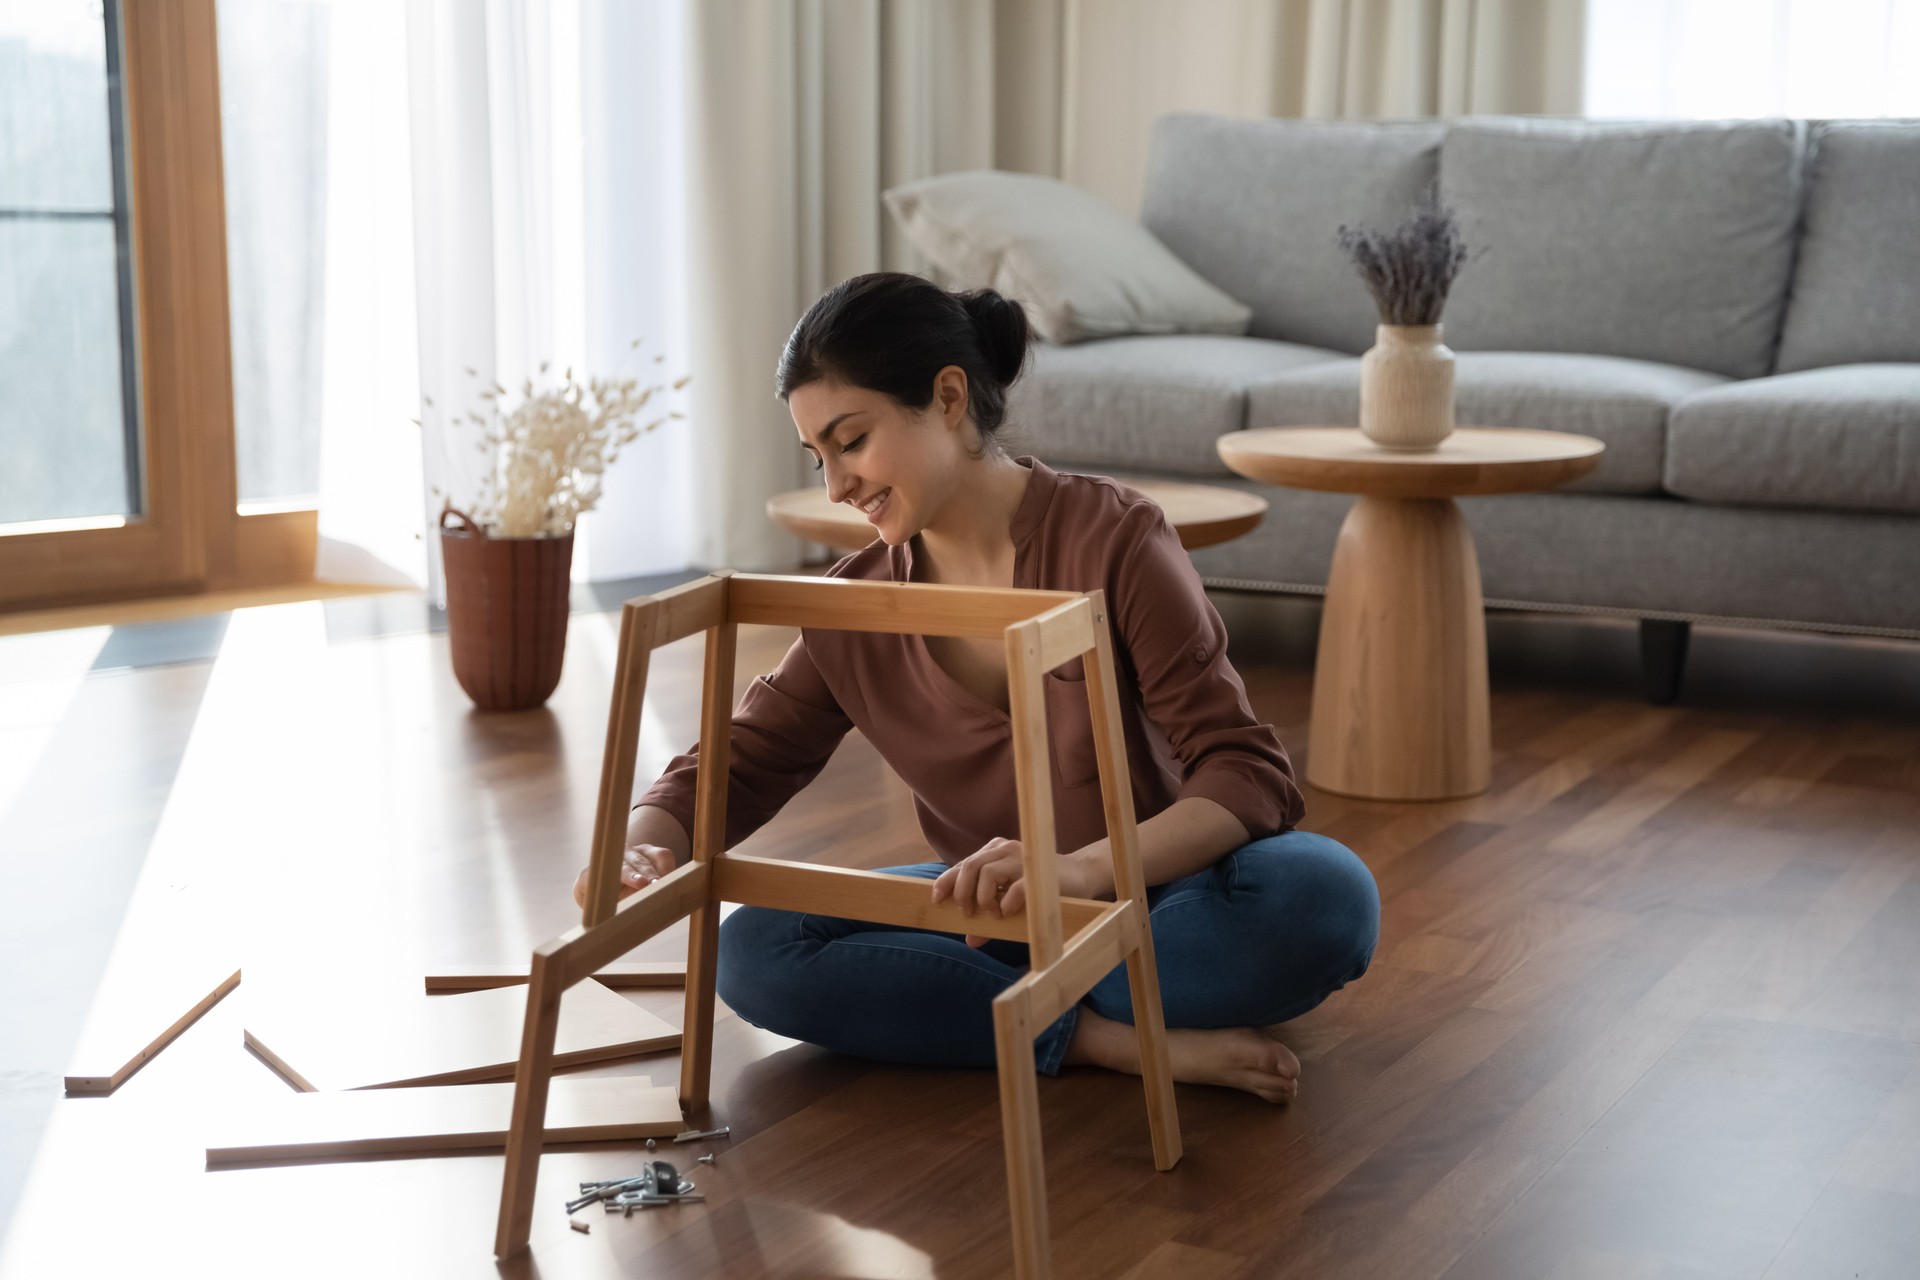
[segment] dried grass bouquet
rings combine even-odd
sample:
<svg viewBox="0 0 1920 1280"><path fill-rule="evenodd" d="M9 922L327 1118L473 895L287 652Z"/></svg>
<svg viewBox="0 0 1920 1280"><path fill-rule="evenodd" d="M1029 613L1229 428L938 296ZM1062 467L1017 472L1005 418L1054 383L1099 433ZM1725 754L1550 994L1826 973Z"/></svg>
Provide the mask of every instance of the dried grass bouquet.
<svg viewBox="0 0 1920 1280"><path fill-rule="evenodd" d="M1460 238L1454 210L1439 206L1437 193L1430 187L1407 219L1388 233L1340 225L1337 234L1338 243L1353 261L1375 301L1381 323L1388 325L1422 326L1438 324L1452 284L1470 255Z"/></svg>
<svg viewBox="0 0 1920 1280"><path fill-rule="evenodd" d="M659 412L654 397L684 389L690 378L641 387L637 378L576 380L570 366L559 383L536 388L533 378L524 380L516 406L506 410L507 389L495 382L478 390L479 406L451 418L456 428L471 424L482 432L474 448L490 456L475 499L466 513L493 538L560 537L572 531L580 515L594 508L600 497L604 473L624 447L671 419L685 418L681 411ZM651 403L658 415L642 423L640 418ZM542 362L537 373L546 376L551 362ZM468 377L479 380L478 371L467 367Z"/></svg>

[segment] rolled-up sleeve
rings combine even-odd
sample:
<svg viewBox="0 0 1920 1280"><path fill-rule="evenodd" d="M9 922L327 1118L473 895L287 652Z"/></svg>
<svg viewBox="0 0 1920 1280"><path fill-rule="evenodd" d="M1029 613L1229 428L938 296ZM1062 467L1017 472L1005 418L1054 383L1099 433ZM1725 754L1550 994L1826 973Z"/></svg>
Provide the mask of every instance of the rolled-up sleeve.
<svg viewBox="0 0 1920 1280"><path fill-rule="evenodd" d="M1227 658L1227 633L1174 529L1157 506L1143 502L1131 505L1123 521L1108 592L1116 635L1137 679L1146 716L1162 731L1181 769L1182 782L1176 798L1203 797L1226 807L1245 826L1253 840L1290 830L1304 817L1304 803L1289 759L1272 726L1256 719L1242 681Z"/></svg>
<svg viewBox="0 0 1920 1280"><path fill-rule="evenodd" d="M819 773L852 726L809 655L804 637L796 641L772 673L755 678L733 713L730 732L731 753L727 792L726 848L731 848L758 830ZM699 765L698 745L675 759L636 804L656 806L672 814L689 833L693 832Z"/></svg>

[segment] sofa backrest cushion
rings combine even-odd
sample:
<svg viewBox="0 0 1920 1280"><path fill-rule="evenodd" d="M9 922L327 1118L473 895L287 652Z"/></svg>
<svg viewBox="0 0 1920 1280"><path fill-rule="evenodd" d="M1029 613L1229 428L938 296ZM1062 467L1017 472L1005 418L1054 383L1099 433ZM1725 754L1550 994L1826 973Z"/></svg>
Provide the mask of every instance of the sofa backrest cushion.
<svg viewBox="0 0 1920 1280"><path fill-rule="evenodd" d="M1394 225L1404 218L1434 179L1443 128L1438 122L1372 123L1234 119L1193 112L1161 117L1153 129L1142 211L1143 223L1198 274L1254 309L1249 334L1356 354L1372 346L1378 314L1354 268L1335 240L1341 224Z"/></svg>
<svg viewBox="0 0 1920 1280"><path fill-rule="evenodd" d="M1805 220L1777 363L1779 373L1851 363L1920 363L1920 122L1818 122L1811 129Z"/></svg>
<svg viewBox="0 0 1920 1280"><path fill-rule="evenodd" d="M1511 118L1468 118L1449 125L1440 156L1441 197L1458 212L1467 246L1479 253L1461 271L1443 315L1445 340L1456 349L1562 351L1654 360L1736 377L1763 376L1771 367L1791 267L1799 208L1801 130L1791 121L1634 123Z"/></svg>

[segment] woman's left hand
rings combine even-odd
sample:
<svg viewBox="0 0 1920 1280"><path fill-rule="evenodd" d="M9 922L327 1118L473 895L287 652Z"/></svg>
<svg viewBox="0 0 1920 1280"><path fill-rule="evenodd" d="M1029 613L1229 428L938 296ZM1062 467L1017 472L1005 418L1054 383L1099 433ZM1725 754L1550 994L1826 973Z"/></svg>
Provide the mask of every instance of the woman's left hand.
<svg viewBox="0 0 1920 1280"><path fill-rule="evenodd" d="M1022 911L1025 903L1023 847L1020 841L995 838L976 852L943 872L933 883L932 901L936 903L952 899L967 916L984 910L999 918ZM1060 858L1056 863L1061 896L1086 896L1079 888L1078 864L1069 858ZM985 936L968 934L965 939L970 946L981 946L988 940Z"/></svg>

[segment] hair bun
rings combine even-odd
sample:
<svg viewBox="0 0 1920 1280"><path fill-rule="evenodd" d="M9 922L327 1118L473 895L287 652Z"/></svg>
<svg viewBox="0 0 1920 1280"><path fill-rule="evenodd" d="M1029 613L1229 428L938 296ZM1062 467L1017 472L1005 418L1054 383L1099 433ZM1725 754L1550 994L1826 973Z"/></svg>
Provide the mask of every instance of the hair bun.
<svg viewBox="0 0 1920 1280"><path fill-rule="evenodd" d="M1017 379L1025 365L1029 344L1030 329L1024 310L1020 304L991 289L979 289L960 295L993 373L1002 384L1009 384Z"/></svg>

